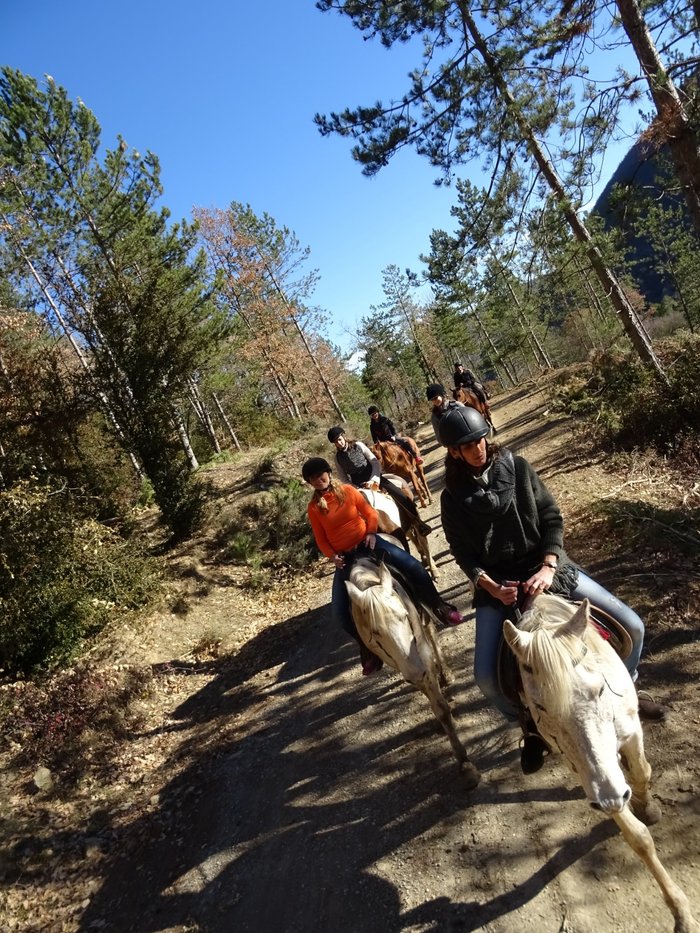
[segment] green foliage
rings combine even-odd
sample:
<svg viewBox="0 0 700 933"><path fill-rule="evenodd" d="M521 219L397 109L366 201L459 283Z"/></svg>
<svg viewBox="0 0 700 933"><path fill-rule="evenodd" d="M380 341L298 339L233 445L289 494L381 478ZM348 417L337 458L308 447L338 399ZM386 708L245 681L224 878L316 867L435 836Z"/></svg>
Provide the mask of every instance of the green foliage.
<svg viewBox="0 0 700 933"><path fill-rule="evenodd" d="M219 281L207 272L204 254L195 252L197 233L193 225L171 223L167 209L154 207L162 194L158 158L131 151L122 140L99 161L101 131L95 116L80 102L75 103L49 78L44 89L32 78L5 67L0 75L0 158L8 170L0 194L5 223L0 234L0 269L11 279L18 293L42 316L49 333L58 327L76 337L88 372L81 386L93 409L106 411L105 421L118 443L141 463L153 487L155 499L176 537L190 534L201 516L202 491L187 475L187 467L175 430L194 375L228 334L228 323L213 297Z"/></svg>
<svg viewBox="0 0 700 933"><path fill-rule="evenodd" d="M26 674L51 667L70 658L83 640L101 629L116 610L130 609L145 605L151 596L154 586L154 571L139 547L92 519L82 516L66 491L24 480L0 495L0 665L5 675Z"/></svg>
<svg viewBox="0 0 700 933"><path fill-rule="evenodd" d="M219 541L224 545L223 558L248 565L254 577L261 578L263 566L271 567L281 565L299 568L307 566L312 559L315 551L306 513L309 495L307 486L295 477L247 502L236 517L230 521L219 534ZM267 458L262 465L267 467L265 475L274 470L274 458Z"/></svg>
<svg viewBox="0 0 700 933"><path fill-rule="evenodd" d="M227 449L225 449L210 457L206 462L201 465L200 469L203 470L222 464L230 463L234 462L236 456L234 452Z"/></svg>
<svg viewBox="0 0 700 933"><path fill-rule="evenodd" d="M595 361L590 372L585 375L581 374L559 392L565 410L589 418L604 438L625 449L651 446L663 454L674 453L686 448L693 459L700 463L700 335L680 332L659 345L657 351L671 382L668 386L633 354L614 350L601 354Z"/></svg>
<svg viewBox="0 0 700 933"><path fill-rule="evenodd" d="M142 481L139 496L137 502L137 507L146 508L152 506L154 503L154 490L151 482L146 476Z"/></svg>

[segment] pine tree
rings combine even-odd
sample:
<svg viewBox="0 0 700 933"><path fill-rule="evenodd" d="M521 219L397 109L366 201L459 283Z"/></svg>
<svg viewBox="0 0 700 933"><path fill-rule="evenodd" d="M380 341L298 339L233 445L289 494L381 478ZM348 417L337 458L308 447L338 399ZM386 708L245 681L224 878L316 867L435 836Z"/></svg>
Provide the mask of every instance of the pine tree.
<svg viewBox="0 0 700 933"><path fill-rule="evenodd" d="M5 67L0 78L0 155L4 167L0 197L4 224L0 246L2 265L21 291L31 297L51 329L60 328L70 340L119 441L150 478L164 517L178 535L188 533L201 508L201 493L188 475L189 467L180 450L189 444L182 417L190 377L223 336L222 319L211 299L202 256L191 258L196 234L192 227L170 224L167 210L154 208L162 193L157 157L130 152L122 140L99 161L100 129L96 119L82 102L72 103L64 90L48 79L45 91L32 78Z"/></svg>
<svg viewBox="0 0 700 933"><path fill-rule="evenodd" d="M534 21L526 4L512 4L494 9L492 29L487 37L480 27L489 23L464 0L393 5L361 0L319 0L320 10L334 9L350 18L366 37L378 35L386 47L420 36L424 44L423 64L411 73L411 87L398 103L385 107L381 103L315 118L322 134L336 133L356 140L353 154L367 174L374 174L403 146L414 146L450 179L456 167L478 156L493 168L494 177L512 169L518 154L526 151L577 238L584 246L589 260L614 305L640 358L665 378L646 331L579 214L578 208L542 144L549 131L562 125L572 103L566 85L566 71L557 82L534 66L533 50L539 43L542 18ZM576 179L581 175L575 157L571 165Z"/></svg>

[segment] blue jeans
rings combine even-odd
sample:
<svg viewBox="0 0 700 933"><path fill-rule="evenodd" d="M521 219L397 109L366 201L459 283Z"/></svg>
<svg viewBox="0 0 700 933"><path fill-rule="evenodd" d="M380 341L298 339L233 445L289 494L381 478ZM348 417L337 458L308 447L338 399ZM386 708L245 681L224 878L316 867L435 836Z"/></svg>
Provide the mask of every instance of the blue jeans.
<svg viewBox="0 0 700 933"><path fill-rule="evenodd" d="M375 537L374 553L362 545L345 555L347 565L342 569L336 568L333 580L331 606L333 620L355 639L359 640L350 608L350 603L345 584L354 559L358 557L367 556L373 553L384 558L386 564L397 569L414 588L417 598L431 608L440 606L441 598L430 576L421 563L403 549L379 537Z"/></svg>
<svg viewBox="0 0 700 933"><path fill-rule="evenodd" d="M476 608L476 620L474 677L479 688L490 704L494 706L509 720L517 720L517 710L508 702L499 689L497 667L499 646L502 635L503 622L510 612L507 606L498 607L491 604ZM627 631L632 641L632 652L624 662L633 680L637 678L637 667L643 646L644 626L640 617L630 608L580 570L578 586L571 594L571 599L577 601L587 598L617 620Z"/></svg>

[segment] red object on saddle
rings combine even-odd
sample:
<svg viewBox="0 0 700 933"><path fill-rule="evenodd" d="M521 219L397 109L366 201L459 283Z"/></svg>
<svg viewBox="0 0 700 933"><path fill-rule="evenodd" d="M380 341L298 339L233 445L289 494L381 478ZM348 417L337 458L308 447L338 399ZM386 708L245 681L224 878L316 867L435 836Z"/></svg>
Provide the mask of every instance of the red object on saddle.
<svg viewBox="0 0 700 933"><path fill-rule="evenodd" d="M609 641L611 637L611 633L608 629L601 625L593 619L591 619L591 623L595 628L600 635L604 640Z"/></svg>

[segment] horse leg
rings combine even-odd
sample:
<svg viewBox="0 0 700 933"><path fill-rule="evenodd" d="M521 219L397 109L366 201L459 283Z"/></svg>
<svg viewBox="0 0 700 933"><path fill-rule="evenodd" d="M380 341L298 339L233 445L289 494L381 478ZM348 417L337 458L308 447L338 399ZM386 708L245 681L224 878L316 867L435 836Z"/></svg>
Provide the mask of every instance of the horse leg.
<svg viewBox="0 0 700 933"><path fill-rule="evenodd" d="M424 567L429 573L434 581L437 581L438 575L438 569L432 557L428 541L426 536L419 533L419 532L414 522L406 528L407 535L414 544Z"/></svg>
<svg viewBox="0 0 700 933"><path fill-rule="evenodd" d="M450 742L454 755L464 774L468 790L476 787L480 779L480 773L470 760L464 747L457 734L451 710L447 701L444 696L434 673L427 672L418 688L424 693L428 700L435 716L440 723Z"/></svg>
<svg viewBox="0 0 700 933"><path fill-rule="evenodd" d="M422 464L415 464L415 470L418 480L421 485L428 502L428 504L432 503L432 499L429 486L427 482Z"/></svg>
<svg viewBox="0 0 700 933"><path fill-rule="evenodd" d="M665 901L675 918L674 933L696 933L698 927L693 918L686 895L672 880L657 856L654 843L650 831L634 815L626 806L622 811L611 814L628 844L651 872L660 888Z"/></svg>
<svg viewBox="0 0 700 933"><path fill-rule="evenodd" d="M436 661L438 681L443 690L451 685L453 679L445 662L439 642L435 625L427 612L424 616L423 626L426 637L433 650Z"/></svg>
<svg viewBox="0 0 700 933"><path fill-rule="evenodd" d="M620 749L620 753L622 761L632 793L630 805L634 815L646 825L652 825L660 820L662 813L657 803L652 799L650 787L651 767L646 758L643 747L643 739L640 728Z"/></svg>
<svg viewBox="0 0 700 933"><path fill-rule="evenodd" d="M407 478L412 486L415 493L419 499L421 507L426 507L429 503L429 499L426 495L425 491L420 482L417 469L414 463L406 466Z"/></svg>

